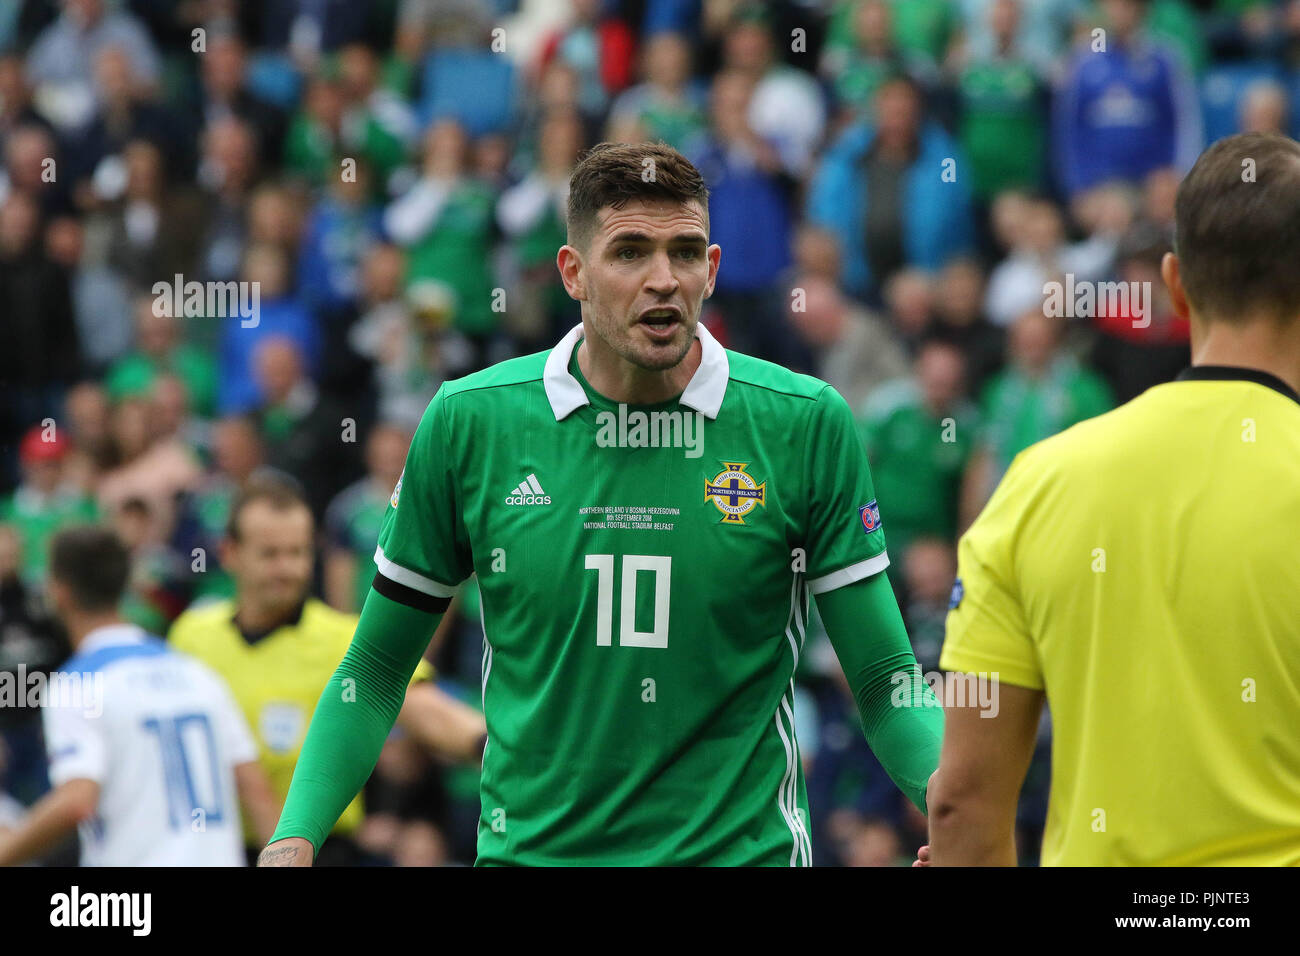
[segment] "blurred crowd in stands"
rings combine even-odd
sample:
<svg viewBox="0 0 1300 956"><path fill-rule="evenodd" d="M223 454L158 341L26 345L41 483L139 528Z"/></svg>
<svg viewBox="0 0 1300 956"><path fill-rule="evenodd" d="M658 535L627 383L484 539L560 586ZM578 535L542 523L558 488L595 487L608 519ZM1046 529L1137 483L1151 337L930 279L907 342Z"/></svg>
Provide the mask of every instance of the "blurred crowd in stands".
<svg viewBox="0 0 1300 956"><path fill-rule="evenodd" d="M233 494L257 468L276 467L301 481L320 530L315 591L337 609L356 613L371 581L376 534L416 422L440 383L509 357L549 348L580 318L556 271L569 173L583 150L599 141L661 140L681 150L705 175L722 271L701 320L728 346L828 380L858 411L893 563L889 569L923 671L935 671L955 565L955 543L1019 450L1175 376L1188 362L1188 327L1173 316L1159 276L1180 178L1207 143L1238 130L1296 132L1300 119L1300 0L514 0L7 0L0 16L0 668L51 669L68 651L40 602L47 539L66 522L98 519L115 526L136 557L127 616L159 635L191 604L233 594L217 556ZM872 758L832 651L824 641L801 664L798 716L819 862L877 866L909 861L925 827ZM474 771L445 769L395 739L371 781L366 840L378 862L472 862L477 795ZM0 706L0 801L27 805L46 787L39 720L25 707ZM444 684L477 702L481 632L472 592L432 654ZM1046 801L1049 719L1021 805L1022 857L1033 862ZM1063 311L1045 305L1051 282L1070 288L1122 281L1150 297ZM209 291L257 289L255 324Z"/></svg>

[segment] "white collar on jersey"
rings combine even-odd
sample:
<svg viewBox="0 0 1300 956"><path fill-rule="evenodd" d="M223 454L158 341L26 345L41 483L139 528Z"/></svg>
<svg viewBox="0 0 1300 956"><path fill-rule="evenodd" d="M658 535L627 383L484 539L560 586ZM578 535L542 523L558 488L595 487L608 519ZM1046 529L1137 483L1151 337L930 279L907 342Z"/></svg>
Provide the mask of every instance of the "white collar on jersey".
<svg viewBox="0 0 1300 956"><path fill-rule="evenodd" d="M680 403L716 420L722 403L729 378L729 365L725 350L702 324L697 323L696 330L702 349L700 364L680 398ZM569 371L571 357L585 330L580 322L552 349L546 361L543 378L546 394L557 421L562 420L578 408L590 404L582 386Z"/></svg>
<svg viewBox="0 0 1300 956"><path fill-rule="evenodd" d="M107 646L137 643L144 641L148 636L144 630L137 625L126 623L121 623L99 627L89 632L82 640L76 649L76 653L81 654Z"/></svg>

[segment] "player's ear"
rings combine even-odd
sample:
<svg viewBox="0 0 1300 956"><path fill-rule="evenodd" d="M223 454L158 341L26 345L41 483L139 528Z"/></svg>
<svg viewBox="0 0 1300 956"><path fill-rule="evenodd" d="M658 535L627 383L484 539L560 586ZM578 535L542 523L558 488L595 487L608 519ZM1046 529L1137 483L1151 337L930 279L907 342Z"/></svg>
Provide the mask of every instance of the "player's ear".
<svg viewBox="0 0 1300 956"><path fill-rule="evenodd" d="M51 607L57 616L62 616L69 607L69 596L67 587L63 582L53 577L47 577L45 589Z"/></svg>
<svg viewBox="0 0 1300 956"><path fill-rule="evenodd" d="M706 251L706 255L709 265L709 276L704 295L705 299L710 298L714 290L717 276L720 266L720 260L721 250L719 244L711 244Z"/></svg>
<svg viewBox="0 0 1300 956"><path fill-rule="evenodd" d="M573 246L566 244L558 251L556 264L566 291L573 300L582 301L586 300L585 284L582 272L583 264L581 254Z"/></svg>
<svg viewBox="0 0 1300 956"><path fill-rule="evenodd" d="M227 535L221 538L218 545L219 558L222 568L228 572L234 573L238 565L237 550L237 543Z"/></svg>
<svg viewBox="0 0 1300 956"><path fill-rule="evenodd" d="M1161 276L1170 294L1171 305L1176 316L1182 320L1189 320L1189 306L1181 279L1180 263L1176 255L1172 252L1166 252L1162 258L1161 267Z"/></svg>

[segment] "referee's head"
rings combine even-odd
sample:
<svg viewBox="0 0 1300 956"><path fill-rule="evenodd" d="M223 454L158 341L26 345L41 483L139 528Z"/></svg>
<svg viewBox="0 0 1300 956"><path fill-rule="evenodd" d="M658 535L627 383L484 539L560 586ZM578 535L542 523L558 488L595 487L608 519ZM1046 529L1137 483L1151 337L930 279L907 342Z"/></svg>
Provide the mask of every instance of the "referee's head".
<svg viewBox="0 0 1300 956"><path fill-rule="evenodd" d="M1224 138L1206 149L1181 184L1176 197L1174 252L1165 255L1161 270L1177 314L1192 321L1193 351L1212 324L1255 325L1284 332L1300 329L1300 143L1279 134L1247 133Z"/></svg>
<svg viewBox="0 0 1300 956"><path fill-rule="evenodd" d="M314 522L301 485L294 477L271 468L262 468L254 472L236 495L231 505L226 535L221 544L221 562L236 584L236 602L241 613L260 619L281 620L306 599L310 588L314 565Z"/></svg>

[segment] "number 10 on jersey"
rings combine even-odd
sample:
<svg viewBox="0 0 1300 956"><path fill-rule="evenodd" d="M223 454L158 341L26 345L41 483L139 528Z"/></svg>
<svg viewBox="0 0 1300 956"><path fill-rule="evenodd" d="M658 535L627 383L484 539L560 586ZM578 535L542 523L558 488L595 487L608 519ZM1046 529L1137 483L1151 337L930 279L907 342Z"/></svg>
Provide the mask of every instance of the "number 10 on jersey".
<svg viewBox="0 0 1300 956"><path fill-rule="evenodd" d="M666 648L668 644L671 556L623 555L621 565L619 646L648 648ZM612 645L613 597L615 582L615 556L611 554L587 554L585 558L585 569L597 571L597 624L596 643L599 647ZM651 631L636 630L636 601L639 575L642 571L654 573L654 613Z"/></svg>

